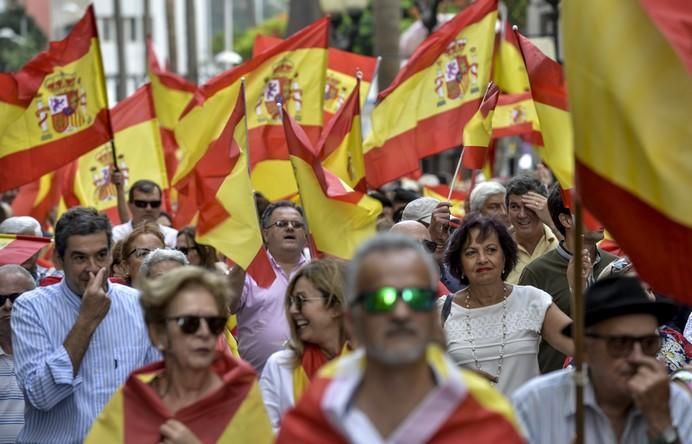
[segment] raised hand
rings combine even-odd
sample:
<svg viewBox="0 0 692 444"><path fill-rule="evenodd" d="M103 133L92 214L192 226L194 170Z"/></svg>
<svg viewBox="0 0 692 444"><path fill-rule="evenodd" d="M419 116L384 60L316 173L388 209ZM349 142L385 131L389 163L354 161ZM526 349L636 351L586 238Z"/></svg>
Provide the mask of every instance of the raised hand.
<svg viewBox="0 0 692 444"><path fill-rule="evenodd" d="M640 354L631 360L637 367L635 374L629 379L628 386L635 404L646 420L650 437L658 436L668 427L672 424L669 404L670 396L670 381L666 370L662 363L653 357Z"/></svg>
<svg viewBox="0 0 692 444"><path fill-rule="evenodd" d="M104 287L106 276L106 268L101 268L96 274L90 273L90 278L86 288L82 297L82 301L80 307L79 317L84 321L93 324L98 325L108 312L110 307L111 301L107 295Z"/></svg>
<svg viewBox="0 0 692 444"><path fill-rule="evenodd" d="M526 208L530 209L535 212L539 219L545 224L549 226L553 225L552 219L547 204L547 197L532 191L529 192L521 196L522 202Z"/></svg>
<svg viewBox="0 0 692 444"><path fill-rule="evenodd" d="M193 432L181 422L174 419L170 419L160 427L160 432L162 436L161 443L172 444L197 444L202 442L192 433Z"/></svg>

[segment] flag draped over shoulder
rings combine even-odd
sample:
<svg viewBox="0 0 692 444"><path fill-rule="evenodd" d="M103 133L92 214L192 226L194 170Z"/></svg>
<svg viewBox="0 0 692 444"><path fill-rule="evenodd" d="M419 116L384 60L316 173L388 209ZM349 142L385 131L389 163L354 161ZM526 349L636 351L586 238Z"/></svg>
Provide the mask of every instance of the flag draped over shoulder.
<svg viewBox="0 0 692 444"><path fill-rule="evenodd" d="M293 118L298 121L313 142L318 141L322 126L322 107L327 57L326 51L329 25L328 18L322 18L289 38L232 70L219 75L200 88L200 93L185 110L180 124L175 131L176 137L185 153L195 157L206 148L206 142L200 141L199 134L204 134L219 121L226 122L236 101L238 89L236 84L245 77L249 146L249 156L252 182L255 189L272 201L295 196L297 189L290 164L279 113L280 104L284 105ZM194 120L196 125L182 124L185 120Z"/></svg>
<svg viewBox="0 0 692 444"><path fill-rule="evenodd" d="M57 170L46 174L42 176L36 181L21 186L18 193L12 202L12 211L14 215L27 215L37 219L46 229L46 223L52 209L57 206L60 201L63 190L63 181L69 166L64 166Z"/></svg>
<svg viewBox="0 0 692 444"><path fill-rule="evenodd" d="M427 38L418 48L390 86L378 96L378 103L372 114L372 132L365 143L364 149L368 184L375 187L417 170L421 158L461 145L461 130L478 108L490 75L497 11L497 0L479 0L469 6Z"/></svg>
<svg viewBox="0 0 692 444"><path fill-rule="evenodd" d="M381 203L361 192L355 191L331 172L323 167L319 157L320 147L314 147L305 133L287 113L283 113L284 127L288 148L309 230L319 251L338 258L350 259L355 249L362 241L375 234L375 226L377 217L382 210Z"/></svg>
<svg viewBox="0 0 692 444"><path fill-rule="evenodd" d="M69 206L78 205L92 207L109 215L112 220L119 220L117 209L117 194L115 186L111 182L111 169L116 165L123 175L125 193L131 184L141 179L149 179L160 185L163 190L169 188L158 124L153 106L150 87L148 84L141 87L111 110L111 114L117 157L115 165L110 144L106 144L82 156L71 164L67 170L63 195Z"/></svg>
<svg viewBox="0 0 692 444"><path fill-rule="evenodd" d="M50 244L51 240L48 238L24 235L20 235L0 234L0 265L15 264L20 265L37 253L44 247Z"/></svg>
<svg viewBox="0 0 692 444"><path fill-rule="evenodd" d="M595 214L630 257L641 277L657 291L688 304L692 303L689 290L692 285L692 264L688 258L692 245L692 200L688 197L692 184L692 124L692 77L687 60L669 40L671 32L688 43L692 41L692 28L682 26L683 19L692 17L692 3L676 2L675 14L666 16L676 23L668 23L660 14L665 14L671 2L586 1L568 2L564 5L565 52L571 111L575 130L577 188L585 206ZM637 48L627 52L621 48Z"/></svg>
<svg viewBox="0 0 692 444"><path fill-rule="evenodd" d="M237 98L228 119L204 127L209 131L199 134L202 141L206 141L207 148L183 159L175 179L175 185L181 197L181 203L194 202L194 208L181 208L181 211L192 212L197 221L196 230L196 242L211 245L248 272L261 287L268 287L274 280L275 276L264 248L248 169L246 107L243 83L234 83L227 93ZM197 121L193 117L206 118L202 113L183 121L182 125L196 125Z"/></svg>
<svg viewBox="0 0 692 444"><path fill-rule="evenodd" d="M495 84L492 81L488 86L478 109L474 115L464 128L463 133L463 153L462 164L465 168L472 169L480 169L484 166L486 159L486 153L491 140L493 116L500 92Z"/></svg>
<svg viewBox="0 0 692 444"><path fill-rule="evenodd" d="M540 126L544 147L537 152L554 173L563 189L571 189L574 185L574 147L572 123L568 107L567 92L562 66L545 55L525 37L515 30L515 32L528 73L532 96Z"/></svg>
<svg viewBox="0 0 692 444"><path fill-rule="evenodd" d="M111 138L106 91L93 6L89 6L84 16L74 27L64 40L50 43L49 48L32 59L18 73L0 73L0 192L37 180L41 176L62 166L86 152L106 142Z"/></svg>
<svg viewBox="0 0 692 444"><path fill-rule="evenodd" d="M328 47L328 57L323 107L325 125L344 104L356 85L358 72L361 76L359 90L360 94L359 105L361 110L365 104L369 90L376 74L377 66L377 58L367 56ZM253 48L253 57L282 42L280 38L262 35L258 35L255 40Z"/></svg>
<svg viewBox="0 0 692 444"><path fill-rule="evenodd" d="M87 444L146 442L161 442L160 426L170 419L180 421L203 443L246 442L260 444L273 442L273 433L262 399L255 373L245 362L230 357L227 353L218 353L212 368L223 381L222 387L190 405L172 413L148 382L164 371L164 362L158 362L133 372L122 387L113 396L98 416L85 440Z"/></svg>

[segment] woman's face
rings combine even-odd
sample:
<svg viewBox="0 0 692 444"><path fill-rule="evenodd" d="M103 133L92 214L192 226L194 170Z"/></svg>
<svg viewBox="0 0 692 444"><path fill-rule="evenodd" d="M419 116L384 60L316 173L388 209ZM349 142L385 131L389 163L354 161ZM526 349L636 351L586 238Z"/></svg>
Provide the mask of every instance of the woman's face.
<svg viewBox="0 0 692 444"><path fill-rule="evenodd" d="M340 335L340 320L341 314L339 310L325 305L326 301L321 292L305 277L300 277L297 282L290 297L289 313L296 329L297 334L302 342L322 345L331 339L330 335Z"/></svg>
<svg viewBox="0 0 692 444"><path fill-rule="evenodd" d="M201 266L201 258L198 251L195 247L195 243L186 235L182 234L177 237L176 242L176 248L184 253L187 257L191 265Z"/></svg>
<svg viewBox="0 0 692 444"><path fill-rule="evenodd" d="M206 320L198 318L199 326L194 332L186 333L182 330L179 319L184 316L199 317L225 317L224 313L220 313L213 296L206 288L199 286L195 286L182 289L169 304L166 310L166 318L165 333L161 339L166 361L172 360L179 367L189 370L205 370L210 367L216 356L216 351L215 347L218 335L212 333Z"/></svg>
<svg viewBox="0 0 692 444"><path fill-rule="evenodd" d="M470 231L467 242L461 252L462 271L468 278L470 283L476 285L491 284L501 280L501 276L505 263L505 257L498 238L497 233L493 230L489 232L485 239L480 239L480 229L475 228Z"/></svg>
<svg viewBox="0 0 692 444"><path fill-rule="evenodd" d="M151 233L145 233L138 236L130 246L130 250L125 252L125 259L124 263L127 268L131 283L136 283L140 267L144 259L148 253L156 249L165 247L161 240L155 235Z"/></svg>

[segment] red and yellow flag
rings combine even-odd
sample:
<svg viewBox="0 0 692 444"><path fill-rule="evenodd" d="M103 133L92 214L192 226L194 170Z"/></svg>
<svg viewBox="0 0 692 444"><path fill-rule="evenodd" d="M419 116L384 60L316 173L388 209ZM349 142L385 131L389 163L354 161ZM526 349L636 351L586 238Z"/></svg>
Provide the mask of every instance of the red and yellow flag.
<svg viewBox="0 0 692 444"><path fill-rule="evenodd" d="M461 145L460 131L471 118L478 108L490 76L497 11L497 0L479 0L469 6L431 35L420 45L389 87L378 96L378 104L372 112L372 132L365 142L364 149L368 185L375 187L412 172L419 167L419 159Z"/></svg>
<svg viewBox="0 0 692 444"><path fill-rule="evenodd" d="M326 84L324 92L324 123L326 124L346 102L347 98L356 85L358 72L361 76L360 83L360 98L359 105L361 109L364 107L371 85L376 73L378 63L376 58L353 53L329 47L326 77ZM258 35L255 40L253 48L253 56L256 56L281 42L280 38L262 35Z"/></svg>
<svg viewBox="0 0 692 444"><path fill-rule="evenodd" d="M682 54L670 39L673 34L686 43L692 42L692 28L682 26L684 19L692 17L692 2L676 2L675 13L665 17L673 2L637 2L584 0L580 2L566 2L564 6L564 35L566 64L576 151L576 181L580 197L628 254L641 277L657 291L688 304L692 303L692 263L688 258L692 245L692 200L688 197L692 184L692 163L690 159L692 100L692 79L689 67L689 50ZM622 48L637 48L628 52Z"/></svg>
<svg viewBox="0 0 692 444"><path fill-rule="evenodd" d="M500 34L499 43L494 56L493 76L493 80L502 91L509 94L522 94L530 91L529 79L517 38L513 31L511 23L507 20L503 20L503 25Z"/></svg>
<svg viewBox="0 0 692 444"><path fill-rule="evenodd" d="M198 135L202 138L194 142L206 141L208 147L202 152L195 152L182 160L175 178L175 186L181 197L181 204L191 202L194 206L192 211L196 221L196 242L213 246L231 260L246 270L261 287L268 287L274 281L275 275L267 257L264 247L248 169L246 107L242 82L236 82L225 92L238 98L227 121L201 122L208 117L196 108L180 123L181 133L186 137L193 134L192 128L202 126L209 131ZM191 210L181 207L181 212ZM188 143L184 137L181 142Z"/></svg>
<svg viewBox="0 0 692 444"><path fill-rule="evenodd" d="M537 116L531 93L528 92L519 94L500 94L495 110L492 121L492 138L498 138L518 135L537 146L543 146L543 141Z"/></svg>
<svg viewBox="0 0 692 444"><path fill-rule="evenodd" d="M12 211L15 216L30 216L39 221L44 228L48 227L47 223L50 212L59 204L63 189L63 181L67 170L70 166L64 166L57 170L44 175L37 180L28 184L21 186L18 193L12 202Z"/></svg>
<svg viewBox="0 0 692 444"><path fill-rule="evenodd" d="M361 192L367 192L367 187L365 180L365 167L362 143L361 116L360 112L359 99L361 89L357 83L345 103L337 112L324 129L319 145L321 149L319 156L323 166L342 180L350 187Z"/></svg>
<svg viewBox="0 0 692 444"><path fill-rule="evenodd" d="M106 91L93 6L89 6L85 14L64 40L50 43L49 48L32 59L18 73L0 73L0 192L37 180L43 175L64 165L86 152L106 142L111 139Z"/></svg>
<svg viewBox="0 0 692 444"><path fill-rule="evenodd" d="M37 253L44 247L52 242L50 238L22 235L0 234L0 265L15 264L20 265Z"/></svg>
<svg viewBox="0 0 692 444"><path fill-rule="evenodd" d="M117 158L117 168L122 172L126 194L129 185L141 179L149 179L160 185L163 190L169 188L158 124L153 106L150 87L148 84L141 87L130 96L116 105L111 112ZM117 209L117 195L115 186L111 182L111 170L114 166L111 144L106 144L82 156L71 164L67 172L64 195L68 206L80 205L92 207L107 214L114 221L119 220Z"/></svg>
<svg viewBox="0 0 692 444"><path fill-rule="evenodd" d="M221 74L200 88L200 95L193 100L184 113L182 120L186 120L194 113L198 126L184 125L182 129L176 127L176 137L184 151L194 158L206 150L207 143L202 142L201 134L207 134L214 125L218 133L218 122L226 122L237 98L238 88L236 84L244 77L246 82L247 115L252 183L255 189L271 200L291 197L298 193L290 164L279 112L282 103L294 119L299 122L312 141L318 141L321 132L323 116L322 107L327 57L328 18L322 18L279 44L232 70ZM191 132L186 136L183 132Z"/></svg>
<svg viewBox="0 0 692 444"><path fill-rule="evenodd" d="M480 105L477 111L464 128L463 133L463 149L462 166L468 169L482 169L486 160L486 153L491 140L493 116L499 98L500 92L496 85L491 81L487 88Z"/></svg>
<svg viewBox="0 0 692 444"><path fill-rule="evenodd" d="M319 156L322 147L314 148L305 133L287 113L283 113L284 126L288 148L309 230L319 251L325 254L343 259L350 259L355 250L362 241L375 234L375 226L377 217L382 210L380 202L361 192L355 191L330 171L322 166Z"/></svg>
<svg viewBox="0 0 692 444"><path fill-rule="evenodd" d="M450 211L451 215L460 219L464 217L465 213L464 204L467 197L467 193L456 189L451 193L451 197L448 199L450 195L449 185L439 185L424 185L422 188L422 196L435 198L441 202L450 202L451 204Z"/></svg>
<svg viewBox="0 0 692 444"><path fill-rule="evenodd" d="M258 444L273 443L273 432L262 399L255 372L243 361L232 358L225 353L219 353L211 368L223 382L221 387L191 405L173 412L162 402L160 395L150 386L150 381L165 371L163 361L151 364L132 373L122 387L114 394L96 419L85 440L86 444L161 442L160 426L172 418L183 423L201 443L249 442Z"/></svg>

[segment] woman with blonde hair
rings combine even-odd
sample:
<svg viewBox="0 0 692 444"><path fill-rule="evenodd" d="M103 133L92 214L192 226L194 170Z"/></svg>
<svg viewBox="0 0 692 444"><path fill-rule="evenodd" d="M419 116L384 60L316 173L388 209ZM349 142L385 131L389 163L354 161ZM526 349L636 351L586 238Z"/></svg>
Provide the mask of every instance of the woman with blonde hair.
<svg viewBox="0 0 692 444"><path fill-rule="evenodd" d="M96 420L85 442L150 442L191 443L240 442L269 443L273 437L254 371L249 365L217 350L216 344L223 331L228 316L229 290L224 277L197 267L186 266L144 284L140 300L151 341L162 353L163 360L133 372L124 385L112 398Z"/></svg>
<svg viewBox="0 0 692 444"><path fill-rule="evenodd" d="M346 349L347 341L343 315L344 303L343 283L344 263L334 259L324 259L308 263L296 273L287 287L285 305L290 332L290 337L285 349L279 351L270 356L263 370L260 383L265 404L275 431L279 431L282 414L296 403L320 368L330 360L340 355Z"/></svg>
<svg viewBox="0 0 692 444"><path fill-rule="evenodd" d="M139 270L145 258L148 254L156 249L161 249L165 248L165 241L164 236L157 225L149 223L145 223L135 228L124 240L122 245L120 269L124 276L127 285L139 288L141 284L138 280Z"/></svg>

